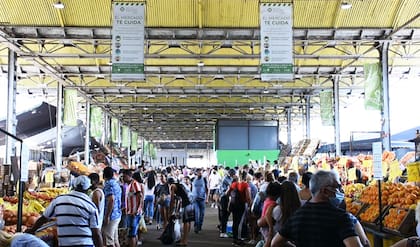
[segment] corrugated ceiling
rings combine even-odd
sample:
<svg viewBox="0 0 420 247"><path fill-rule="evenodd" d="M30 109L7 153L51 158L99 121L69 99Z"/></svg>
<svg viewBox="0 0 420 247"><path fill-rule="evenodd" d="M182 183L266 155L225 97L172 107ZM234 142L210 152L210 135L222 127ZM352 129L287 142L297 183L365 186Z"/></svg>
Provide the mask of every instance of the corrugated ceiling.
<svg viewBox="0 0 420 247"><path fill-rule="evenodd" d="M335 27L339 28L356 27L385 27L394 28L400 26L415 15L420 12L420 0L349 0L353 5L353 9L343 11L340 7L341 0L294 0L294 28L326 28ZM259 1L255 0L147 0L147 27L197 27L201 24L203 28L214 27L259 27ZM27 0L23 1L9 0L1 0L0 5L0 23L12 25L47 26L61 26L60 12L64 26L110 27L111 19L111 0L65 0L61 1L67 6L62 10L53 9L54 0ZM420 27L420 19L409 25L413 27ZM291 2L289 1L273 1L277 2Z"/></svg>
<svg viewBox="0 0 420 247"><path fill-rule="evenodd" d="M13 43L22 49L21 44L25 47L18 60L19 87L34 89L42 85L53 92L57 84L57 76L71 81L71 85L79 86L96 97L98 102L104 105L119 102L123 104L112 109L115 114L135 114L136 121L143 123L149 121L150 115L160 116L162 122L191 119L190 127L194 129L196 115L207 113L207 120L213 122L228 115L250 119L269 119L281 116L285 108L275 103L295 103L308 95L315 95L314 91L332 87L333 77L350 64L340 82L342 87L358 89L363 83L363 63L379 61L379 52L375 42L384 38L420 13L420 0L345 0L353 5L352 9L342 10L341 0L146 0L146 80L119 84L109 81L111 9L112 0L61 0L65 5L64 9L58 10L53 7L54 0L0 0L0 72L5 73L7 68L7 45ZM294 3L294 32L295 80L288 82L263 82L259 80L259 2ZM420 18L410 23L391 43L389 60L392 71L400 69L402 74L419 75L416 71L420 63L418 52L420 48L419 38ZM317 96L310 99L314 111L318 109ZM259 103L264 109L251 111L249 106ZM163 109L170 102L178 106ZM205 106L197 107L193 104L204 102ZM203 62L205 66L198 69L198 62ZM207 34L203 39L199 32ZM215 75L224 77L216 80ZM296 106L295 113L301 112ZM212 137L212 132L208 131L208 136ZM148 111L141 106L148 106Z"/></svg>

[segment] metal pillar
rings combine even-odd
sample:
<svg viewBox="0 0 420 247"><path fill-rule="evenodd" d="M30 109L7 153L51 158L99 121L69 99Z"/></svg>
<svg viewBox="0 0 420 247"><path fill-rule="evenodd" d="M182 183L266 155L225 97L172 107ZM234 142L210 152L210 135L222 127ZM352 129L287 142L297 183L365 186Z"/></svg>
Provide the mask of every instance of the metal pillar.
<svg viewBox="0 0 420 247"><path fill-rule="evenodd" d="M61 81L58 81L57 90L57 100L56 131L57 129L56 143L55 164L57 172L61 172L62 154L62 128L63 122L62 124L63 112L63 85Z"/></svg>
<svg viewBox="0 0 420 247"><path fill-rule="evenodd" d="M339 76L334 76L333 80L334 84L333 86L334 98L334 115L335 135L335 140L336 152L336 156L341 156L341 151L340 132L340 121L339 102Z"/></svg>
<svg viewBox="0 0 420 247"><path fill-rule="evenodd" d="M87 100L85 105L86 113L85 137L84 148L84 155L85 165L89 165L90 161L90 102Z"/></svg>
<svg viewBox="0 0 420 247"><path fill-rule="evenodd" d="M109 141L110 125L109 115L108 112L104 111L104 132L103 136L102 145L107 145Z"/></svg>
<svg viewBox="0 0 420 247"><path fill-rule="evenodd" d="M7 110L7 114L6 131L13 135L16 135L16 127L17 123L16 114L16 89L17 85L16 78L16 53L10 49L8 51L8 81ZM7 135L6 137L6 149L5 164L11 164L11 160L10 157L16 155L16 147L15 140Z"/></svg>
<svg viewBox="0 0 420 247"><path fill-rule="evenodd" d="M131 148L131 128L130 130L131 124L131 120L128 127L128 141L127 154L127 158L128 166L129 168L133 168L132 165L133 162L131 160L131 154L130 156Z"/></svg>
<svg viewBox="0 0 420 247"><path fill-rule="evenodd" d="M306 120L305 118L306 122L305 124L306 126L306 138L309 139L311 138L310 127L310 111L311 103L310 105L311 96L306 96L306 112L305 110L306 116Z"/></svg>
<svg viewBox="0 0 420 247"><path fill-rule="evenodd" d="M117 145L120 149L122 146L122 123L118 118L118 123L117 138Z"/></svg>
<svg viewBox="0 0 420 247"><path fill-rule="evenodd" d="M291 129L292 131L291 124L291 109L289 106L287 109L287 144L291 146L292 145L291 136Z"/></svg>
<svg viewBox="0 0 420 247"><path fill-rule="evenodd" d="M390 124L390 120L389 97L389 91L388 68L388 58L389 42L383 42L380 52L380 56L382 67L382 77L383 99L383 106L381 114L382 116L382 134L383 132L382 140L382 144L385 151L391 151L391 141Z"/></svg>

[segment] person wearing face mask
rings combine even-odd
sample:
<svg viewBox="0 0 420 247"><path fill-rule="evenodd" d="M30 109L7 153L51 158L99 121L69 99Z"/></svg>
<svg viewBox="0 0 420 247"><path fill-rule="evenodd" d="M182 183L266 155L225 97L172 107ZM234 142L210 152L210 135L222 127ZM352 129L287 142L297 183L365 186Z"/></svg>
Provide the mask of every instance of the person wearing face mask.
<svg viewBox="0 0 420 247"><path fill-rule="evenodd" d="M319 171L314 174L310 180L310 190L313 197L296 211L284 224L279 231L274 237L271 244L272 247L283 246L289 246L290 242L298 247L306 246L317 247L321 247L330 246L339 247L343 246L348 247L363 247L357 234L353 223L349 215L343 210L337 207L337 202L342 200L343 194L339 191L340 187L338 179L335 173L328 171Z"/></svg>
<svg viewBox="0 0 420 247"><path fill-rule="evenodd" d="M351 213L346 211L346 204L344 199L345 195L344 196L344 192L340 187L340 194L337 196L336 194L336 198L334 201L334 205L335 205L340 208L347 212L347 213L351 219L354 225L355 229L356 232L359 237L360 240L364 247L370 247L371 245L369 240L363 228L363 227L357 218Z"/></svg>
<svg viewBox="0 0 420 247"><path fill-rule="evenodd" d="M417 223L416 232L417 236L413 236L408 238L403 239L391 246L392 247L420 247L420 203L418 203L416 209L416 219Z"/></svg>

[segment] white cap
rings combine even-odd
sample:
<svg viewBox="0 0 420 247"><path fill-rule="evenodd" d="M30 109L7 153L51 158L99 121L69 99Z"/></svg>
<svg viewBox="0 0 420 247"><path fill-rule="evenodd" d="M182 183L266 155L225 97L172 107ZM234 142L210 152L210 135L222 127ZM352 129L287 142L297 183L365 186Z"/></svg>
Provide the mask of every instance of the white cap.
<svg viewBox="0 0 420 247"><path fill-rule="evenodd" d="M73 180L73 186L74 188L78 188L84 190L88 190L90 188L91 184L90 180L87 176L83 175L81 175L77 177Z"/></svg>

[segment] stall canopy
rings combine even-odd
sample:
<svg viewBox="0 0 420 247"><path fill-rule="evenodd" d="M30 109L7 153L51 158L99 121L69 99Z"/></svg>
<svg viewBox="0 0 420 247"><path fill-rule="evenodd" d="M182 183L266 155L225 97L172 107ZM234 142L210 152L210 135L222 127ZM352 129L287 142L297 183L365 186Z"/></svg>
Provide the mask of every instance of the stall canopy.
<svg viewBox="0 0 420 247"><path fill-rule="evenodd" d="M19 138L24 139L40 133L55 127L56 125L56 107L45 102L25 112L18 114L16 118L17 119L16 134ZM0 121L0 128L6 130L6 119Z"/></svg>
<svg viewBox="0 0 420 247"><path fill-rule="evenodd" d="M420 129L420 125L419 127L415 127L395 134L391 136L391 147L394 151L398 149L414 150L414 143L409 141L414 138L417 129ZM381 142L381 138L370 138L372 139L359 140L351 142L353 143L347 142L341 142L341 149L344 154L349 154L350 151L352 155L358 152L364 152L372 150L372 143L377 142ZM327 144L320 146L317 152L320 153L326 153L335 152L335 144Z"/></svg>
<svg viewBox="0 0 420 247"><path fill-rule="evenodd" d="M56 141L56 107L45 102L44 101L41 105L17 115L17 121L16 134L19 138L23 139L25 144L27 144L30 148L39 149L54 149ZM63 135L63 156L67 156L76 151L82 151L84 148L84 138L86 130L82 121L78 120L77 126L72 127L68 126L64 126L62 131ZM6 120L2 120L0 123L0 128L6 129ZM4 136L0 136L0 145L4 145Z"/></svg>

